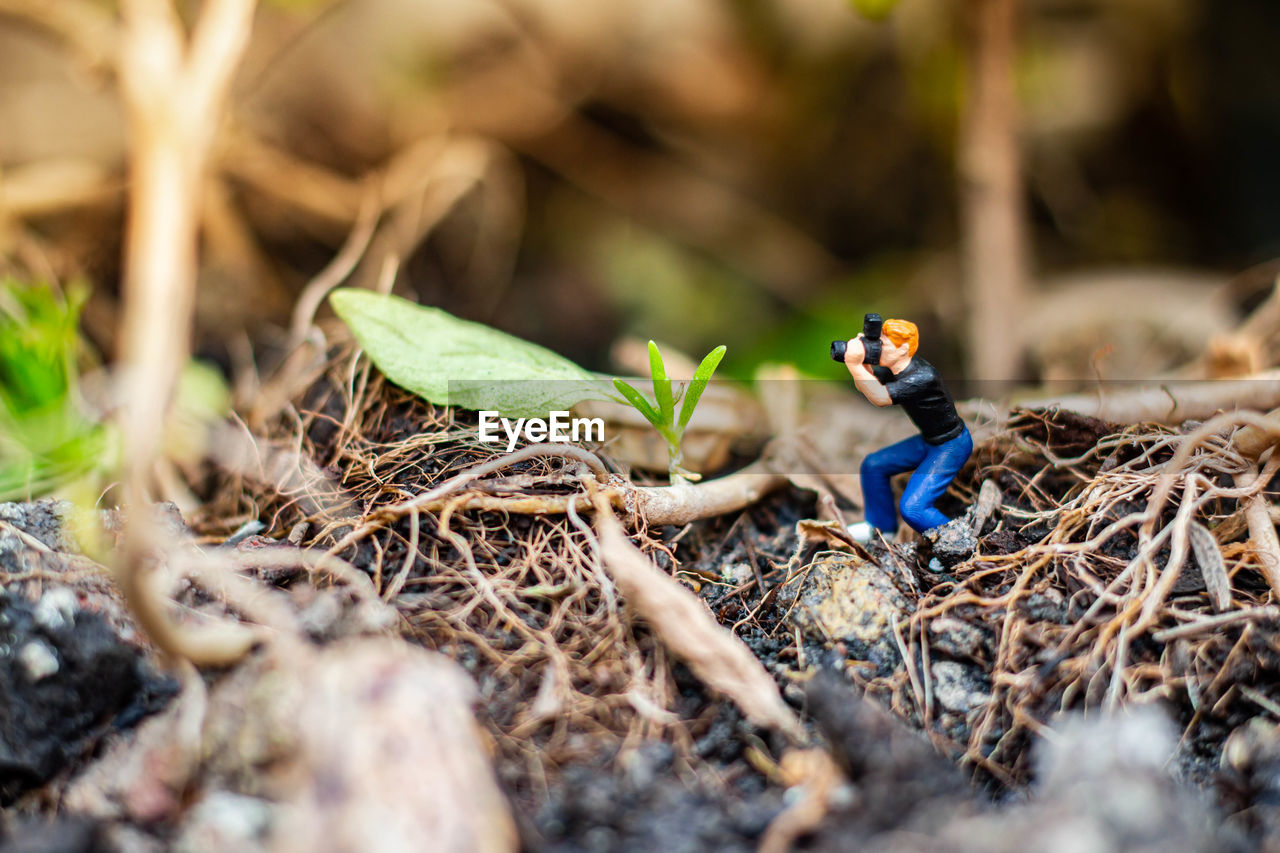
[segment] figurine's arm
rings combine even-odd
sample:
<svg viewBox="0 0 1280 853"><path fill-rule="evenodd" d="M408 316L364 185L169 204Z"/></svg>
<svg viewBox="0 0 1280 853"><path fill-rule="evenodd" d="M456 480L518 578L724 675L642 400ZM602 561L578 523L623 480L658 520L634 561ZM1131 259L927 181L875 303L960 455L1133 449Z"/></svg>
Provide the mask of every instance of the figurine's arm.
<svg viewBox="0 0 1280 853"><path fill-rule="evenodd" d="M878 407L893 405L888 390L862 361L864 357L864 350L860 336L849 341L846 348L845 363L854 380L855 386L869 401Z"/></svg>

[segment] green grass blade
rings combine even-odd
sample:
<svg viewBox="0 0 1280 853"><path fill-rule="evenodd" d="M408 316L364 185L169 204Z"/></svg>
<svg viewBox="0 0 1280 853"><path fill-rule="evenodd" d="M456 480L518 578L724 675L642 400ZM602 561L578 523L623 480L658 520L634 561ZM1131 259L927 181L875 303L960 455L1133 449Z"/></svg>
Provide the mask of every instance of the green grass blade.
<svg viewBox="0 0 1280 853"><path fill-rule="evenodd" d="M648 343L648 348L653 388L659 411L665 424L673 424L675 416L672 384L666 373L664 363L658 347L651 339Z"/></svg>
<svg viewBox="0 0 1280 853"><path fill-rule="evenodd" d="M657 428L662 429L664 425L660 414L639 391L616 377L612 383L629 403L633 406L652 424Z"/></svg>
<svg viewBox="0 0 1280 853"><path fill-rule="evenodd" d="M703 360L695 372L684 397L677 429L682 433L690 419L710 379L727 351L725 346L721 345L709 353Z"/></svg>

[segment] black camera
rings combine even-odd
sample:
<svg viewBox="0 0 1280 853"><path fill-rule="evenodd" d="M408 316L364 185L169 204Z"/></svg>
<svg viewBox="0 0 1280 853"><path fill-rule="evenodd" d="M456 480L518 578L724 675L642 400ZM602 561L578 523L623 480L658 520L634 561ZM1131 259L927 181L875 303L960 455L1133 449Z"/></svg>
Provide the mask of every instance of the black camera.
<svg viewBox="0 0 1280 853"><path fill-rule="evenodd" d="M882 331L883 317L875 312L864 315L864 323L862 331L864 351L863 363L869 365L879 365L882 347L880 339ZM844 362L847 348L847 341L843 340L832 341L830 352L832 360L839 362Z"/></svg>

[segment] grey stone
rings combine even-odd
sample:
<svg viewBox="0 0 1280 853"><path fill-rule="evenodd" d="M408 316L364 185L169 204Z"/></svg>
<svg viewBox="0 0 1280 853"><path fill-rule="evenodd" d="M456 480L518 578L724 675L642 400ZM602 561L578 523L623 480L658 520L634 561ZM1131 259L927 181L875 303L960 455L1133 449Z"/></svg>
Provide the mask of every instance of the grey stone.
<svg viewBox="0 0 1280 853"><path fill-rule="evenodd" d="M1203 796L1178 784L1167 769L1178 734L1168 719L1153 706L1104 717L1071 716L1053 725L1053 735L1038 742L1036 761L1039 782L1030 801L995 814L948 825L942 840L952 842L948 849L1005 853L1034 849L1067 853L1090 851L1221 851L1241 849L1238 838L1215 820L1211 806Z"/></svg>
<svg viewBox="0 0 1280 853"><path fill-rule="evenodd" d="M59 669L59 664L56 654L45 642L38 640L32 640L24 645L18 653L17 658L29 680L34 683L42 680L57 673Z"/></svg>
<svg viewBox="0 0 1280 853"><path fill-rule="evenodd" d="M40 599L33 612L36 622L46 629L55 630L73 626L75 622L75 614L79 607L75 591L68 587L56 587L45 592Z"/></svg>
<svg viewBox="0 0 1280 853"><path fill-rule="evenodd" d="M893 631L894 621L905 622L910 612L908 601L898 588L892 575L882 566L849 553L830 551L816 554L807 572L792 580L779 593L779 606L789 613L789 620L811 639L820 642L843 642L853 658L874 662L881 671L890 671L900 663L900 657Z"/></svg>
<svg viewBox="0 0 1280 853"><path fill-rule="evenodd" d="M989 699L989 688L985 677L979 669L959 662L943 660L934 662L930 669L933 680L933 694L940 706L949 711L963 714L986 703Z"/></svg>
<svg viewBox="0 0 1280 853"><path fill-rule="evenodd" d="M923 546L925 556L938 561L944 569L948 569L972 557L977 547L977 542L970 522L963 518L957 518L943 525L930 529L923 534Z"/></svg>
<svg viewBox="0 0 1280 853"><path fill-rule="evenodd" d="M944 616L928 622L931 649L951 658L966 659L979 662L990 658L989 640L983 629L953 616Z"/></svg>
<svg viewBox="0 0 1280 853"><path fill-rule="evenodd" d="M73 505L68 501L62 500L45 499L31 502L0 503L0 519L34 538L51 550L67 552L75 552L79 550L78 542L68 529L68 520L72 517ZM0 556L11 547L17 546L26 551L29 546L10 533L0 531Z"/></svg>
<svg viewBox="0 0 1280 853"><path fill-rule="evenodd" d="M268 800L224 791L215 791L205 797L192 808L186 821L182 834L177 841L174 849L183 853L195 853L199 851L260 849L271 825L275 807Z"/></svg>

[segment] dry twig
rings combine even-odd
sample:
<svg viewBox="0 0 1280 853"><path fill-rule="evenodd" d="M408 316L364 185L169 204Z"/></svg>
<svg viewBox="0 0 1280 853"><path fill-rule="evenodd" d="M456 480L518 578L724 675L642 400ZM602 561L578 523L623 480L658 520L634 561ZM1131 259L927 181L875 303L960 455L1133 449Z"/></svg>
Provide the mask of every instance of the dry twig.
<svg viewBox="0 0 1280 853"><path fill-rule="evenodd" d="M775 728L797 741L804 737L798 720L782 700L776 684L749 649L720 625L696 596L650 563L628 539L607 505L602 500L597 502L595 524L604 561L628 605L644 618L671 652L687 663L703 682L734 700L748 718L757 724Z"/></svg>
<svg viewBox="0 0 1280 853"><path fill-rule="evenodd" d="M242 633L218 643L211 637L200 643L185 637L169 620L146 577L148 553L161 541L148 513L140 510L149 503L148 485L177 376L188 355L196 266L196 229L203 172L231 79L248 39L255 5L254 0L210 0L204 5L188 41L176 12L166 0L126 0L122 6L124 29L119 72L132 135L129 234L125 260L125 310L123 322L123 379L126 390L121 416L125 461L124 493L127 505L134 508L119 557L118 583L146 632L168 653L200 663L226 663L249 648Z"/></svg>

